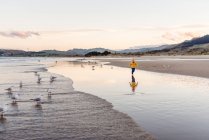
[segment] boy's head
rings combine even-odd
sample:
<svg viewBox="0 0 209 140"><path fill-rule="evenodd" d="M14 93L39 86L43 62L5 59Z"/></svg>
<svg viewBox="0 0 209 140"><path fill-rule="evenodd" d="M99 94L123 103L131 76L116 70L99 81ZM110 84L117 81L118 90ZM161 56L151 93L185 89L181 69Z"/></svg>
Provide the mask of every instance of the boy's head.
<svg viewBox="0 0 209 140"><path fill-rule="evenodd" d="M132 62L135 62L134 58L132 58Z"/></svg>

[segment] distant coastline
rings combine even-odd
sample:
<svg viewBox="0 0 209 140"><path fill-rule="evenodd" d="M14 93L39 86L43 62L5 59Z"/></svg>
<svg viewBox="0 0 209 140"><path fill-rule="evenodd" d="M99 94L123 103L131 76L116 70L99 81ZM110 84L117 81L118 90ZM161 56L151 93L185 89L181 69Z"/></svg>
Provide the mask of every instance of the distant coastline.
<svg viewBox="0 0 209 140"><path fill-rule="evenodd" d="M181 43L177 44L163 45L155 47L139 48L135 48L120 50L112 50L104 48L81 49L76 48L65 51L53 50L32 51L17 50L5 49L0 49L0 56L7 56L34 57L81 57L102 56L153 56L168 55L166 56L173 55L171 56L180 55L209 55L209 34L198 38L194 38L190 40L187 40Z"/></svg>

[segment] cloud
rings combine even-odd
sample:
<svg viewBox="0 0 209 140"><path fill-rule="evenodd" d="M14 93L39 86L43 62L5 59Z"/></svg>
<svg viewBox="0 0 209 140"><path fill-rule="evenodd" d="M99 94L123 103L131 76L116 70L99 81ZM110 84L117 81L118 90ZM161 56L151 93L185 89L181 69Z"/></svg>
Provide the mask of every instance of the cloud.
<svg viewBox="0 0 209 140"><path fill-rule="evenodd" d="M39 36L41 35L37 32L27 31L12 31L8 32L0 32L0 35L6 37L12 37L10 38L16 37L20 38L25 39L32 36Z"/></svg>
<svg viewBox="0 0 209 140"><path fill-rule="evenodd" d="M172 41L176 41L177 37L175 36L177 35L167 32L161 36L163 37L161 38Z"/></svg>
<svg viewBox="0 0 209 140"><path fill-rule="evenodd" d="M200 36L200 33L190 32L186 32L182 33L179 33L179 35L185 38L194 38Z"/></svg>
<svg viewBox="0 0 209 140"><path fill-rule="evenodd" d="M170 41L177 42L190 39L201 36L201 33L197 32L171 32L173 33L169 32L164 33L161 37L162 37L162 38Z"/></svg>

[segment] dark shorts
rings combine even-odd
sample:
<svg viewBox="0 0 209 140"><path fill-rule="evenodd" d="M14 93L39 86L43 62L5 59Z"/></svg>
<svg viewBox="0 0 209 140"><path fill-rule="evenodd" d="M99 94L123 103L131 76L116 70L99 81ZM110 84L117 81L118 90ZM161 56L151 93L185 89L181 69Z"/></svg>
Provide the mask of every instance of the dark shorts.
<svg viewBox="0 0 209 140"><path fill-rule="evenodd" d="M132 75L135 71L135 68L132 68Z"/></svg>

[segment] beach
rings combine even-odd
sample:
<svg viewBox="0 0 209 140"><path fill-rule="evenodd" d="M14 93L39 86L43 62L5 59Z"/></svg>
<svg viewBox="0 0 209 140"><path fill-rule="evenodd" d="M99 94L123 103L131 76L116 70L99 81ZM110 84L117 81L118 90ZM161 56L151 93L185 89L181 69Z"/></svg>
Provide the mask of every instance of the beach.
<svg viewBox="0 0 209 140"><path fill-rule="evenodd" d="M154 72L165 73L178 74L182 75L195 76L200 77L209 78L209 70L208 72L209 66L209 56L172 56L158 57L152 56L154 57L145 56L147 57L136 57L136 61L138 62L138 68L136 69L150 71ZM124 61L119 58L120 59L108 59L109 65L113 65L123 67L129 67L129 63L128 61ZM97 60L105 61L107 60L99 59ZM128 58L129 60L130 62L132 58Z"/></svg>
<svg viewBox="0 0 209 140"><path fill-rule="evenodd" d="M0 89L0 107L5 107L5 120L0 120L0 135L2 140L11 139L23 139L27 140L40 139L101 139L144 139L148 140L156 139L165 140L169 139L173 140L178 139L190 140L201 139L208 139L208 109L209 105L208 100L209 81L207 77L195 76L187 76L173 73L169 67L180 66L182 61L186 66L183 72L187 72L186 67L193 63L197 66L203 65L207 66L208 58L185 58L155 57L135 58L139 65L139 69L134 74L134 78L138 85L133 92L129 84L133 79L130 72L129 63L132 58L92 58L88 59L78 58L26 58L17 58L1 58L0 63L1 70ZM19 97L17 105L12 105L11 95L4 90L9 87L12 87L14 93L18 93ZM36 102L30 100L43 94L43 104L36 106ZM37 84L37 73L42 78L41 82ZM56 76L56 81L50 82L50 76ZM21 80L23 84L23 88L18 87ZM156 67L159 67L161 73L156 72ZM150 68L150 71L142 70L142 66L147 69ZM161 70L164 65L166 72ZM47 95L50 90L51 96Z"/></svg>
<svg viewBox="0 0 209 140"><path fill-rule="evenodd" d="M7 0L1 1L0 8L1 21L0 32L0 140L209 140L209 19L206 15L209 11L209 1L203 0L192 0L188 1L172 0L73 0Z"/></svg>
<svg viewBox="0 0 209 140"><path fill-rule="evenodd" d="M207 117L209 112L206 108L209 107L208 98L209 98L208 91L209 80L206 78L194 76L190 76L177 74L161 73L142 70L140 68L134 74L134 78L138 85L133 93L129 83L133 80L130 72L129 63L132 58L96 58L88 58L84 59L82 58L72 62L71 61L59 62L53 67L48 68L50 72L59 74L72 79L73 81L73 86L76 90L92 94L108 101L113 104L113 108L128 115L140 126L146 131L153 135L156 139L165 140L169 139L171 140L182 139L186 140L207 139L209 138L208 133L208 121ZM169 61L176 61L176 63L180 63L182 61L191 61L194 63L200 59L203 61L207 61L207 57L202 60L202 58L183 58L173 57L175 58L165 57L156 59L150 58L141 58L134 58L139 62L139 66L143 60L145 64L148 61ZM109 63L114 61L123 64L124 67L113 65Z"/></svg>
<svg viewBox="0 0 209 140"><path fill-rule="evenodd" d="M135 123L132 118L125 114L114 109L111 103L94 95L74 90L73 85L73 81L70 79L60 75L48 72L46 67L53 67L57 59L33 58L29 58L26 62L24 58L3 58L0 65L1 69L1 78L0 82L1 90L0 97L0 104L5 110L4 115L5 119L0 121L0 140L14 140L18 139L31 140L53 139L66 140L71 139L75 140L86 139L122 139L126 140L128 139L151 140L155 138L146 132ZM18 93L19 97L17 104L12 104L11 94L7 93L4 89L9 87L12 87L14 93ZM35 102L31 101L31 99L38 97L41 93L43 97L43 104L37 106ZM37 73L38 73L42 79L40 83L37 83ZM50 83L50 76L55 76L56 80ZM19 83L21 80L23 84L23 88L19 88ZM48 94L48 90L50 90L50 97ZM65 61L61 59L60 61Z"/></svg>

